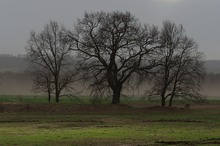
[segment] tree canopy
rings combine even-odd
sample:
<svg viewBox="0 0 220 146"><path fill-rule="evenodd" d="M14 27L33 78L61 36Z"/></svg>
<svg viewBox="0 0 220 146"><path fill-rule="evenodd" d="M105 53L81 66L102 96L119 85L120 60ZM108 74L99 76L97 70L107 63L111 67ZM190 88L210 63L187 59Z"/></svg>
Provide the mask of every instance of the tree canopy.
<svg viewBox="0 0 220 146"><path fill-rule="evenodd" d="M48 92L49 102L51 94L55 95L56 102L59 102L59 98L62 91L68 87L74 81L74 77L76 74L74 70L74 61L72 53L69 45L62 27L56 22L51 21L50 23L45 26L43 31L39 33L31 32L26 48L29 62L30 61L32 69L33 70L35 79L34 80L35 86L34 88L39 91Z"/></svg>
<svg viewBox="0 0 220 146"><path fill-rule="evenodd" d="M172 106L172 102L174 98L180 98L184 99L197 101L203 98L199 93L201 86L201 82L203 81L205 73L203 55L202 53L198 51L198 47L197 43L186 35L184 29L182 25L177 26L176 24L170 21L165 21L161 29L160 36L160 41L161 45L159 57L158 62L157 72L155 77L153 81L153 88L151 89L150 96L159 96L161 100L161 106L165 106L167 100L169 97L169 106Z"/></svg>
<svg viewBox="0 0 220 146"><path fill-rule="evenodd" d="M137 79L150 74L154 66L155 68L155 61L154 54L158 46L158 39L159 33L156 26L143 25L132 15L128 12L122 13L124 12L115 11L117 12L107 12L85 13L84 17L83 19L79 19L74 31L68 33L68 35L73 44L71 48L72 50L76 51L81 61L79 63L84 77L91 82L90 87L97 93L104 93L107 89L113 95L112 102L114 104L120 103L120 96L122 89L126 88L130 86L136 85ZM137 80L142 82L143 80Z"/></svg>

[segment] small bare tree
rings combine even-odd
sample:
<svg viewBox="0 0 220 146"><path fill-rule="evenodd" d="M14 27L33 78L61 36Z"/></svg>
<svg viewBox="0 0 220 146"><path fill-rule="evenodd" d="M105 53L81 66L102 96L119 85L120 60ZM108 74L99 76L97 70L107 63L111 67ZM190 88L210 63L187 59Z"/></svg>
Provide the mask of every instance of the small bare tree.
<svg viewBox="0 0 220 146"><path fill-rule="evenodd" d="M158 46L157 39L158 41L158 31L157 27L153 26L142 26L137 20L137 19L128 12L122 13L124 12L115 11L117 12L105 13L107 12L85 13L84 19L79 19L74 32L68 32L69 39L73 42L72 50L76 51L81 62L79 62L83 77L89 81L91 87L95 93L102 94L109 90L113 95L112 100L112 104L120 103L120 97L122 90L130 86L137 85L136 79L150 74L153 67L155 67L155 63L154 54Z"/></svg>
<svg viewBox="0 0 220 146"><path fill-rule="evenodd" d="M36 89L39 91L46 91L48 94L49 102L51 98L51 94L55 95L56 102L59 102L59 98L62 91L74 82L74 78L76 74L74 70L74 64L72 52L70 49L70 47L61 27L55 22L51 22L45 26L43 31L37 34L35 32L31 32L26 48L29 62L30 61L35 77L34 81Z"/></svg>
<svg viewBox="0 0 220 146"><path fill-rule="evenodd" d="M195 100L197 101L203 98L199 93L201 85L202 80L203 81L205 73L203 58L202 53L198 52L198 46L196 42L192 39L188 38L185 34L185 32L182 25L177 26L175 23L168 21L164 21L160 36L160 42L162 47L160 53L158 70L156 75L154 79L153 86L150 93L151 96L160 96L161 102L161 106L166 106L166 101L169 97L169 106L172 106L172 104L174 97L180 97L184 99L191 100Z"/></svg>
<svg viewBox="0 0 220 146"><path fill-rule="evenodd" d="M48 97L48 101L51 102L51 97L52 93L54 90L55 89L53 84L52 81L52 74L46 70L42 68L43 69L41 69L37 68L39 69L34 69L32 75L33 73L34 78L33 79L34 86L33 87L33 91L38 93L39 92L47 93Z"/></svg>

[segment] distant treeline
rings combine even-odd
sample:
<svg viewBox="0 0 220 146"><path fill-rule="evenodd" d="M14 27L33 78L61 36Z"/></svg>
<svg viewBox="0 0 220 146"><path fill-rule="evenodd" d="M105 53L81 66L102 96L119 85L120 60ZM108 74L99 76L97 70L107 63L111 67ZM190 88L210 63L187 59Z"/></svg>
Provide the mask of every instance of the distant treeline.
<svg viewBox="0 0 220 146"><path fill-rule="evenodd" d="M26 56L24 55L17 55L17 56L6 54L0 54L0 72L23 72L28 69L28 62L26 60Z"/></svg>
<svg viewBox="0 0 220 146"><path fill-rule="evenodd" d="M32 78L31 71L27 70L23 70L23 72L16 72L10 71L0 72L0 83L3 82L10 80L15 80L13 81L21 82L26 80L27 82L27 80L31 81ZM220 84L220 72L216 73L208 72L206 75L205 84Z"/></svg>
<svg viewBox="0 0 220 146"><path fill-rule="evenodd" d="M24 71L28 70L28 64L29 64L26 59L26 55L18 55L16 56L8 54L0 54L0 72L26 72ZM209 75L210 73L212 77L213 76L216 74L220 74L220 60L208 60L206 61L205 62L205 66Z"/></svg>

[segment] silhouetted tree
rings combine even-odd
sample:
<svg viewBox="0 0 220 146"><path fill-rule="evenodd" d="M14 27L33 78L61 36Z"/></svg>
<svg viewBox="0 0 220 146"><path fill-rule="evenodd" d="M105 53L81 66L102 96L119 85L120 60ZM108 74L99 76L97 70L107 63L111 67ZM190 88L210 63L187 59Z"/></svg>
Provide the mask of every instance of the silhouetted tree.
<svg viewBox="0 0 220 146"><path fill-rule="evenodd" d="M112 100L112 104L116 104L120 103L120 96L123 89L133 85L136 86L139 81L144 81L135 79L142 79L151 73L153 67L155 67L155 61L154 54L158 46L158 30L156 26L141 25L137 19L128 12L121 12L117 11L112 13L107 12L85 13L84 18L79 20L75 28L74 32L68 32L68 35L73 44L71 49L77 52L82 75L88 82L93 91L98 94L102 94L109 90L113 95Z"/></svg>
<svg viewBox="0 0 220 146"><path fill-rule="evenodd" d="M32 73L34 77L33 79L34 87L33 85L33 90L36 92L40 92L47 93L48 97L48 101L51 102L51 95L53 94L54 88L55 90L52 78L52 74L47 70L46 70L43 68L39 69L39 68L37 69L35 68Z"/></svg>
<svg viewBox="0 0 220 146"><path fill-rule="evenodd" d="M30 61L32 68L35 73L35 77L34 82L36 87L42 91L47 91L49 100L52 92L55 96L56 102L59 102L59 98L63 90L67 88L70 84L74 82L74 78L76 74L74 70L74 66L73 55L65 35L64 36L63 29L55 22L51 22L45 26L43 31L37 34L35 32L31 32L26 48L29 62ZM47 88L45 89L42 88Z"/></svg>
<svg viewBox="0 0 220 146"><path fill-rule="evenodd" d="M196 42L192 39L188 38L185 34L185 32L182 25L177 26L175 23L168 21L164 21L160 36L160 42L162 47L160 53L158 70L156 75L154 79L154 83L150 93L151 96L160 96L161 102L161 106L166 106L166 101L169 97L169 106L172 106L172 104L174 97L178 98L180 97L184 99L189 100L197 101L203 99L199 92L201 86L201 82L203 81L205 73L203 57L202 53L198 52L198 46Z"/></svg>

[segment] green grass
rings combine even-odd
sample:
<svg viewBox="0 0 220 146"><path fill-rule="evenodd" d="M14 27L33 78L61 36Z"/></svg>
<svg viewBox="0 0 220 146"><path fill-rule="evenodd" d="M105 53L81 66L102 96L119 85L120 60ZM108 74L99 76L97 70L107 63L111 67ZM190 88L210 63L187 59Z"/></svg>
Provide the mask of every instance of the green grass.
<svg viewBox="0 0 220 146"><path fill-rule="evenodd" d="M105 142L116 144L122 143L127 144L135 143L136 144L153 144L159 141L198 141L211 139L215 138L219 138L220 133L220 129L214 125L210 125L198 124L195 127L195 124L191 124L165 123L154 123L146 124L140 123L136 124L122 125L112 126L86 125L86 126L63 123L36 123L32 124L28 123L26 124L20 123L18 124L5 124L3 129L1 127L0 134L0 144L3 145L61 145L64 143L69 144L87 144L94 143L94 145L99 144L108 144Z"/></svg>
<svg viewBox="0 0 220 146"><path fill-rule="evenodd" d="M34 104L43 104L48 103L48 98L45 96L37 96L29 95L24 96L18 95L0 95L0 103L2 102L17 103ZM111 103L111 99L107 97L104 97L96 98L88 96L84 96L80 95L81 96L75 95L77 96L70 97L64 96L60 97L60 103L65 104L102 104ZM121 102L124 103L138 102L147 101L143 99L138 97L126 96L125 98L124 95L121 99ZM52 97L51 103L55 103L55 99L56 98Z"/></svg>
<svg viewBox="0 0 220 146"><path fill-rule="evenodd" d="M198 105L194 104L189 108L167 108L149 107L153 105L158 105L158 103L146 101L140 98L123 99L122 102L133 106L135 107L130 107L122 105L114 106L105 105L105 103L92 105L93 101L87 96L80 97L80 100L75 101L66 97L62 97L60 104L48 104L46 97L40 96L36 97L32 96L0 96L0 145L6 146L10 145L27 146L31 145L36 146L52 145L56 146L71 145L111 145L183 145L220 145L220 101L214 100ZM62 108L63 110L56 110L56 108ZM14 108L17 110L10 110L10 108ZM50 107L52 111L48 110ZM78 106L76 108L70 108Z"/></svg>
<svg viewBox="0 0 220 146"><path fill-rule="evenodd" d="M21 124L16 124L4 125L4 128L1 128L0 140L0 144L3 145L61 145L64 143L71 145L78 144L89 144L94 143L94 145L99 144L108 144L106 143L118 144L122 143L127 144L135 143L136 144L155 144L155 142L164 141L180 141L185 140L193 142L194 141L208 140L209 139L218 138L220 128L216 128L202 125L204 124L195 126L194 124L186 124L180 125L176 123L168 124L170 123L164 123L163 125L159 123L150 124L128 125L122 125L114 127L96 126L98 125L80 127L73 125L51 123L35 124L28 124L27 125Z"/></svg>
<svg viewBox="0 0 220 146"><path fill-rule="evenodd" d="M18 95L0 95L0 103L4 102L11 103L15 103L34 104L47 104L48 102L48 98L45 96L38 96L28 95L24 96ZM60 103L65 104L107 104L111 103L111 99L109 98L104 97L100 98L96 98L88 96L77 95L74 97L68 97L64 96L60 97ZM150 101L146 98L143 97L145 96L122 96L121 99L121 103L125 104L134 103L144 103L150 105L160 105L160 102L158 101ZM220 100L216 97L216 99L209 99L208 97L208 103L213 104L220 104ZM175 102L174 100L175 104L182 105L186 103L181 101ZM51 101L51 103L55 103L55 98L53 97ZM192 102L191 104L193 104ZM205 104L207 104L206 102Z"/></svg>
<svg viewBox="0 0 220 146"><path fill-rule="evenodd" d="M125 113L121 111L115 111L116 113L111 114L105 113L99 114L85 113L81 115L73 114L58 114L54 113L52 114L40 112L36 113L17 112L13 113L0 113L0 145L40 145L95 145L121 145L125 144L138 145L169 145L174 143L176 145L196 145L205 144L210 145L214 143L220 144L220 112L219 108L215 110L213 108L207 109L199 108L201 109L174 109L169 110L157 109L141 109L146 112L140 112L136 111L133 113Z"/></svg>
<svg viewBox="0 0 220 146"><path fill-rule="evenodd" d="M21 95L23 96L19 95L0 95L0 104L1 102L14 103L30 103L34 104L34 103L36 104L40 103L40 104L44 103L48 103L47 97L43 96L31 96L33 95L28 96L28 95L25 96Z"/></svg>

